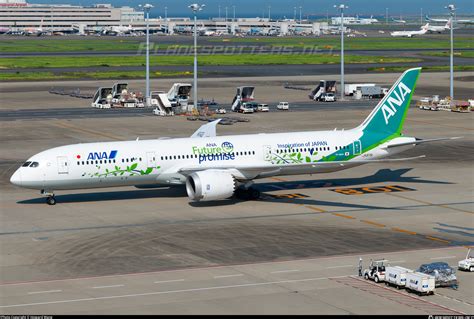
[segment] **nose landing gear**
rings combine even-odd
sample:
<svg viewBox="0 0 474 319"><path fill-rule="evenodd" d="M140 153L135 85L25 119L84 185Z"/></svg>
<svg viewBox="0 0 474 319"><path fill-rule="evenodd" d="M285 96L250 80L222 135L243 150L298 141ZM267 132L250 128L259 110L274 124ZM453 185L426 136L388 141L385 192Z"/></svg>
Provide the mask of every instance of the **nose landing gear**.
<svg viewBox="0 0 474 319"><path fill-rule="evenodd" d="M47 197L46 202L49 205L55 205L56 203L56 201L55 196L53 192L45 191L46 190L41 190L41 195L42 195Z"/></svg>
<svg viewBox="0 0 474 319"><path fill-rule="evenodd" d="M54 196L48 196L46 201L48 205L54 205L56 204L56 200Z"/></svg>

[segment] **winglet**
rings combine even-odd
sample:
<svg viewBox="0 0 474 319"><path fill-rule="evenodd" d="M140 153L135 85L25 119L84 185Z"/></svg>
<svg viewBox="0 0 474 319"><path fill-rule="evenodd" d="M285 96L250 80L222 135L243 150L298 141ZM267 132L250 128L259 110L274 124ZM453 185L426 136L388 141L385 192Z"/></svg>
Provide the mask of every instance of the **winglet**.
<svg viewBox="0 0 474 319"><path fill-rule="evenodd" d="M192 138L215 137L217 135L216 132L216 125L223 119L218 119L216 120L203 125L191 135L191 139Z"/></svg>

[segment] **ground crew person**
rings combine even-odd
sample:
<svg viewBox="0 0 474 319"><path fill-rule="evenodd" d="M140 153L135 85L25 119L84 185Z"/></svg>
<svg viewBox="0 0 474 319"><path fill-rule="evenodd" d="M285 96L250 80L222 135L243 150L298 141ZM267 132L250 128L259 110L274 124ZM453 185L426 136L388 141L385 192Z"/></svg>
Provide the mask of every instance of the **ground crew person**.
<svg viewBox="0 0 474 319"><path fill-rule="evenodd" d="M360 256L359 260L358 269L358 274L361 278L362 274L362 259Z"/></svg>

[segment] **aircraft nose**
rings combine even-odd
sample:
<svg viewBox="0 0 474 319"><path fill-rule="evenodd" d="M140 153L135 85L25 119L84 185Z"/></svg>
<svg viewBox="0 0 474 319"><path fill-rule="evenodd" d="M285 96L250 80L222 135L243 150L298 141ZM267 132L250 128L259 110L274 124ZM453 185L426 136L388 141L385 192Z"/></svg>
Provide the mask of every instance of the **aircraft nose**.
<svg viewBox="0 0 474 319"><path fill-rule="evenodd" d="M13 184L18 186L22 186L22 182L21 169L17 169L13 175L11 176L10 181Z"/></svg>

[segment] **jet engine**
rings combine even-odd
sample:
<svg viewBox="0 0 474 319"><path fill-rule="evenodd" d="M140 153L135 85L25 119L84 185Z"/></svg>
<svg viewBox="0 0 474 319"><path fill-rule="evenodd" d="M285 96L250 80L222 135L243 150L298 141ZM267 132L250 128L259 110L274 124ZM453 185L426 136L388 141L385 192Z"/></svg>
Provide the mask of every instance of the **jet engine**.
<svg viewBox="0 0 474 319"><path fill-rule="evenodd" d="M207 171L203 171L195 172L189 175L186 180L186 188L188 196L191 200L198 201L208 201L225 199L232 196L236 188L236 184L233 176L227 172L223 171L214 171L211 170Z"/></svg>

